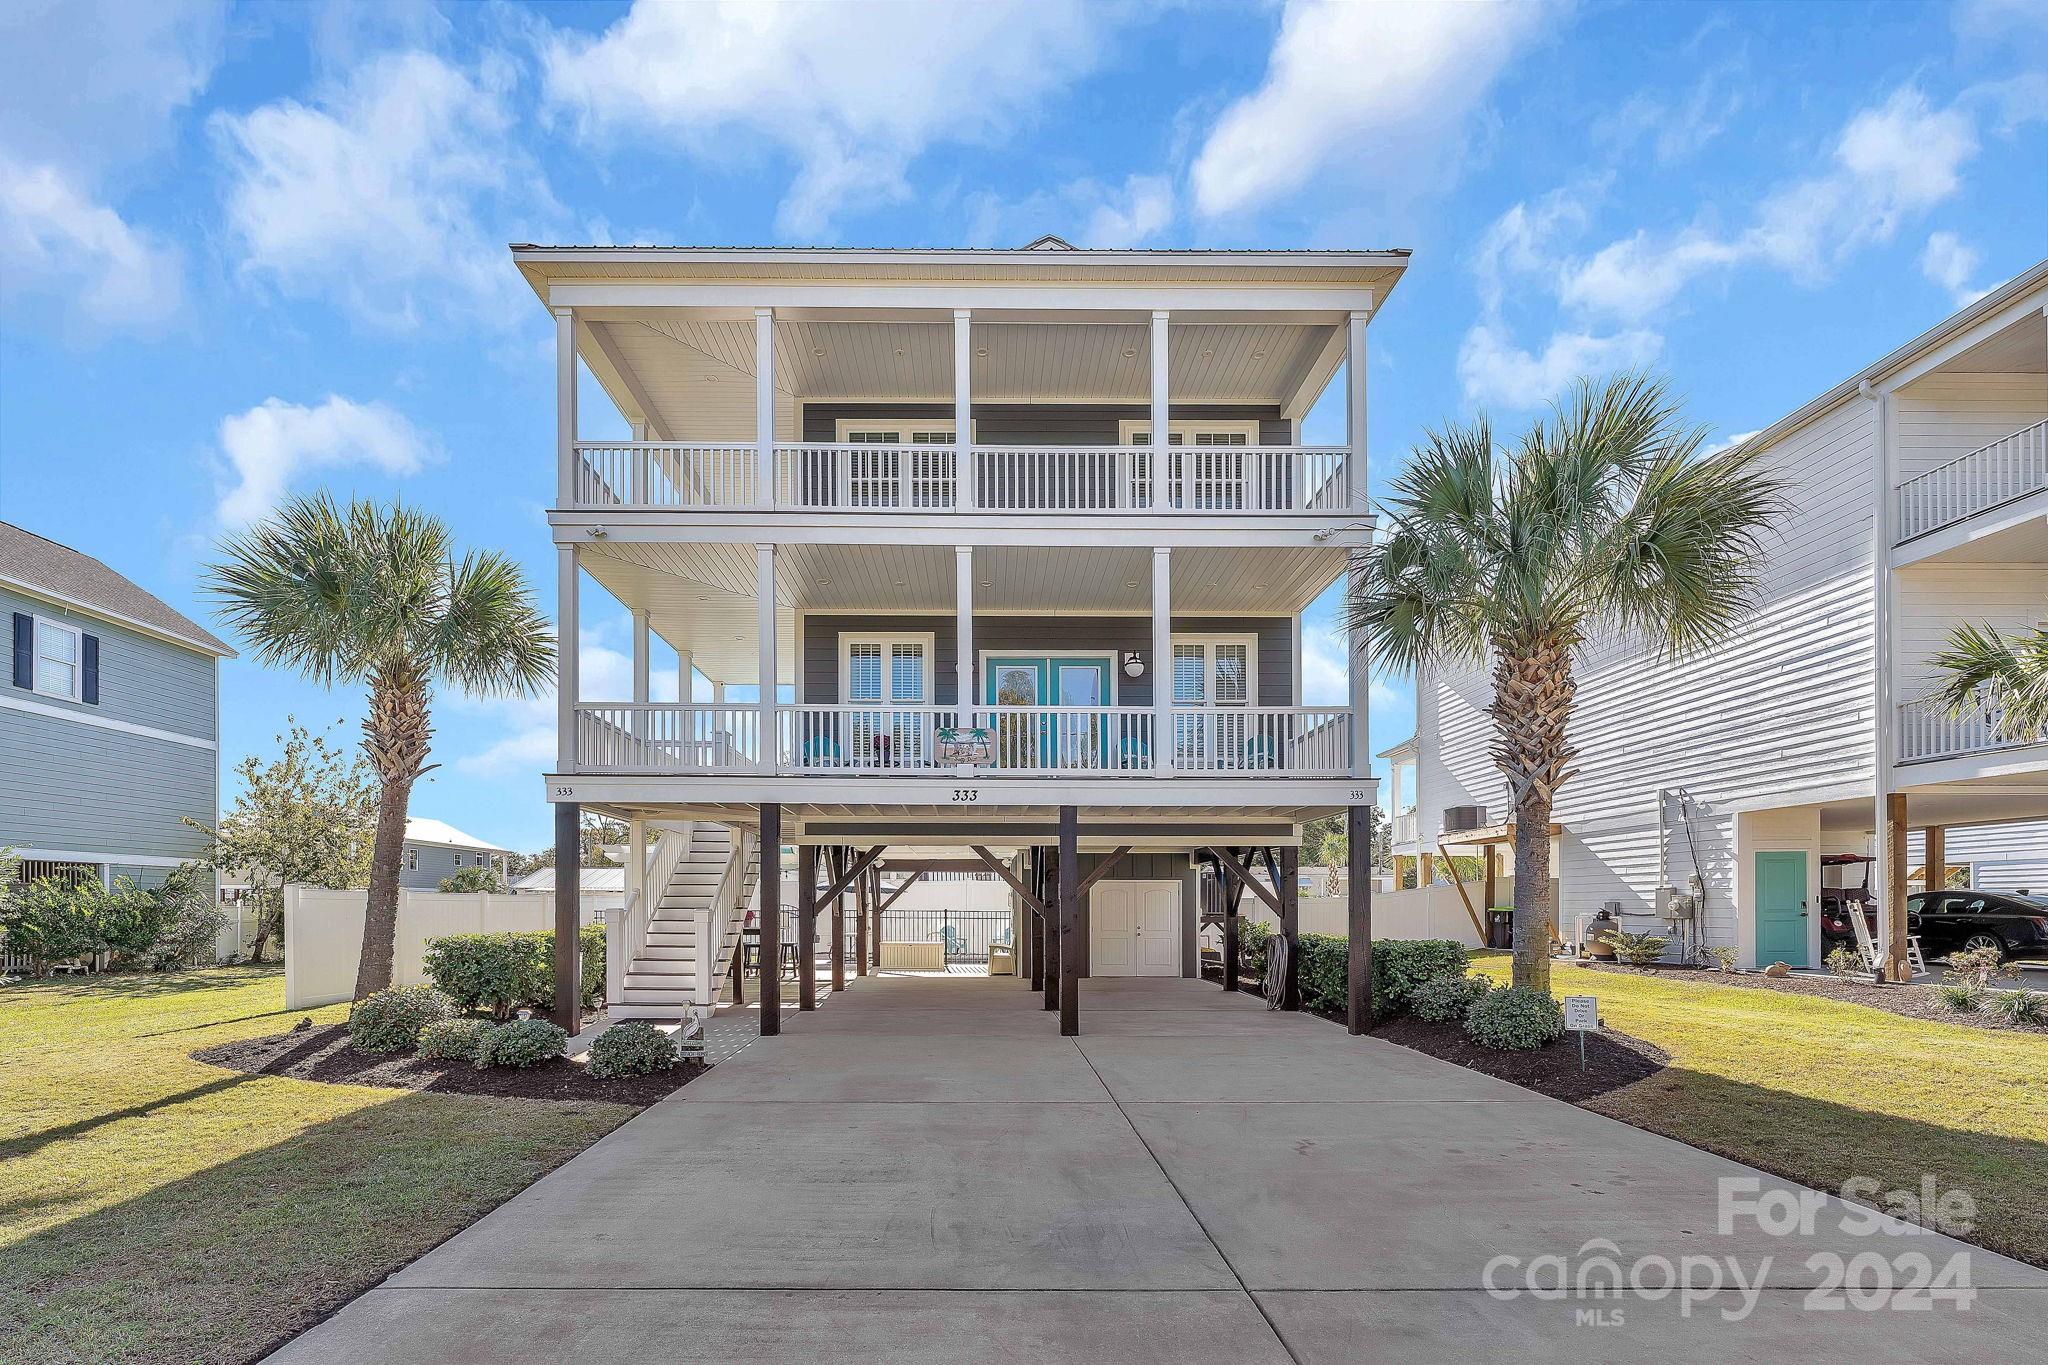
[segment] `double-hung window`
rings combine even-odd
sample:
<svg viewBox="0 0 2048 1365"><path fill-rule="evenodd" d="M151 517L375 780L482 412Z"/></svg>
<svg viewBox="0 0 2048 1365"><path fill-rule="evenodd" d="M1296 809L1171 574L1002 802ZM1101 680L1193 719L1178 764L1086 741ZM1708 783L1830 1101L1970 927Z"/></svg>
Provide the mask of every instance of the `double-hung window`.
<svg viewBox="0 0 2048 1365"><path fill-rule="evenodd" d="M34 691L74 702L81 697L82 647L81 632L73 627L38 617L34 625Z"/></svg>

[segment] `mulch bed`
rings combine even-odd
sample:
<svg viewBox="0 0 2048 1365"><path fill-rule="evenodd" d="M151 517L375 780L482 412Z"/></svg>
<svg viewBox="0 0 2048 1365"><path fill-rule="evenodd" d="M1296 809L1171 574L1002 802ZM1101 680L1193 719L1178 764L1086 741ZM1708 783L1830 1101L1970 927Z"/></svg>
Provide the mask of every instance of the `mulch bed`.
<svg viewBox="0 0 2048 1365"><path fill-rule="evenodd" d="M1457 1023L1430 1023L1405 1015L1376 1022L1368 1036L1409 1048L1555 1098L1578 1103L1644 1079L1668 1066L1670 1056L1651 1044L1608 1028L1587 1036L1583 1071L1577 1041L1570 1036L1540 1048L1523 1052L1496 1051L1473 1044ZM1263 998L1261 984L1240 978L1239 991ZM1305 1012L1343 1026L1346 1022L1341 1015L1306 1008ZM1220 971L1203 973L1220 984Z"/></svg>
<svg viewBox="0 0 2048 1365"><path fill-rule="evenodd" d="M2006 1023L1985 1013L1961 1013L1948 1008L1930 985L1879 985L1866 982L1803 976L1772 978L1757 972L1724 973L1690 968L1634 968L1587 961L1572 961L1570 965L1598 972L1655 977L1686 984L1738 987L1812 996L1872 1007L1909 1018L1997 1030L2048 1034L2048 1026ZM2032 984L2024 981L2001 981L1994 988L2003 989Z"/></svg>
<svg viewBox="0 0 2048 1365"><path fill-rule="evenodd" d="M661 1100L709 1068L689 1059L667 1073L612 1079L590 1078L583 1066L563 1056L529 1068L495 1067L480 1071L463 1061L424 1060L409 1054L376 1055L360 1052L351 1047L345 1022L244 1040L192 1053L196 1061L240 1072L330 1083L550 1101L594 1101L644 1107Z"/></svg>

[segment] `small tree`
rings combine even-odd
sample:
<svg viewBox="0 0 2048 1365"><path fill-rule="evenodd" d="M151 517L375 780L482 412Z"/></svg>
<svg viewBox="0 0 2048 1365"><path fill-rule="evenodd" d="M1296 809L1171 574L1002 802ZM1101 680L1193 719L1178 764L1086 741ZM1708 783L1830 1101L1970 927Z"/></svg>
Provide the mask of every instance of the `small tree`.
<svg viewBox="0 0 2048 1365"><path fill-rule="evenodd" d="M210 960L227 917L218 904L205 869L194 863L184 863L173 869L160 887L151 892L162 909L161 928L150 950L151 965L160 970Z"/></svg>
<svg viewBox="0 0 2048 1365"><path fill-rule="evenodd" d="M440 882L438 890L445 893L503 893L508 889L505 882L492 867L463 867Z"/></svg>
<svg viewBox="0 0 2048 1365"><path fill-rule="evenodd" d="M217 830L193 823L212 837L214 866L248 880L257 908L257 930L250 954L259 962L273 933L281 933L284 890L291 883L340 889L366 884L378 795L367 762L359 755L350 757L288 716L286 732L276 737L280 754L267 762L251 754L234 767L241 786L234 806Z"/></svg>
<svg viewBox="0 0 2048 1365"><path fill-rule="evenodd" d="M97 942L90 906L76 891L86 885L96 892L105 891L96 880L75 885L61 878L44 877L14 891L0 910L0 924L9 950L29 958L31 976L45 976L53 964L89 956L96 950Z"/></svg>

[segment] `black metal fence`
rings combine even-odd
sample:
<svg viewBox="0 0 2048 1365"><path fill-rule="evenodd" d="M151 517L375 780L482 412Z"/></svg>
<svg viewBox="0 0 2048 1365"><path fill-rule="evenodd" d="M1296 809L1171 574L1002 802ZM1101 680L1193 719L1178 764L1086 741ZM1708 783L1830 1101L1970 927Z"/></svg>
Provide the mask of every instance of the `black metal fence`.
<svg viewBox="0 0 2048 1365"><path fill-rule="evenodd" d="M991 944L1010 940L1013 928L1012 917L1006 910L920 909L893 908L882 913L883 941L906 942L944 941L947 962L986 962Z"/></svg>

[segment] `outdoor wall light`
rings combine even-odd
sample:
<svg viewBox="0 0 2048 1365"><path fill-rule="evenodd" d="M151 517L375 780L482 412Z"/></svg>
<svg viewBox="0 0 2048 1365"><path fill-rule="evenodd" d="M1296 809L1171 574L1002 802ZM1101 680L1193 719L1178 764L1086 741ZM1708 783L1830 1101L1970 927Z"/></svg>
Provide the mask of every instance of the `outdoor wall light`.
<svg viewBox="0 0 2048 1365"><path fill-rule="evenodd" d="M1145 670L1145 666L1140 653L1136 651L1130 651L1125 654L1123 668L1126 675L1134 679L1142 676Z"/></svg>

